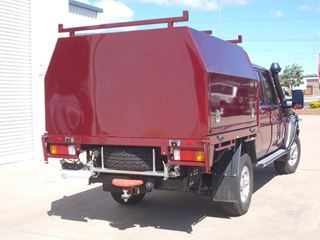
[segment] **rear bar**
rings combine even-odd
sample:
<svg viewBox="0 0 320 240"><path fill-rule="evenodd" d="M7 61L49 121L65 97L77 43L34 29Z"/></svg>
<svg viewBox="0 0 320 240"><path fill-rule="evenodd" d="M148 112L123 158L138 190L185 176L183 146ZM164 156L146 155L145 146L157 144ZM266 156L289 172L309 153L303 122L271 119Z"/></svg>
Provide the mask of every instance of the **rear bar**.
<svg viewBox="0 0 320 240"><path fill-rule="evenodd" d="M79 158L79 153L81 149L81 145L95 145L99 146L111 145L115 146L119 145L124 146L133 146L160 147L161 151L161 155L165 155L168 157L170 145L170 139L155 139L133 138L107 137L97 137L79 136L71 135L67 136L63 135L59 136L55 135L49 135L48 136L46 132L42 137L42 142L44 162L47 163L49 158L66 158L75 159ZM187 161L174 161L168 158L167 167L178 166L197 166L205 168L206 173L210 173L211 164L209 159L210 159L214 156L209 154L210 149L209 144L215 144L214 141L207 139L180 139L180 148L187 150L203 150L205 153L205 162ZM70 142L76 146L77 155L51 155L48 151L47 144L55 143L60 144L67 144L66 139L70 138L74 139ZM100 172L100 171L105 169L109 173L116 173L112 170L108 169L103 165L99 168L94 167L96 172ZM151 172L146 174L161 173L156 176L166 176L166 174L162 172L157 172L154 166ZM153 152L153 164L155 167L155 152ZM63 141L57 141L56 138L61 138ZM103 148L101 148L102 156L103 154Z"/></svg>
<svg viewBox="0 0 320 240"><path fill-rule="evenodd" d="M157 19L143 20L124 22L113 23L97 25L78 27L69 28L65 28L64 29L63 24L59 24L58 27L58 33L67 32L72 36L75 36L75 32L82 31L92 30L105 29L115 28L122 27L139 26L144 25L163 24L167 24L168 28L172 28L176 22L185 22L189 20L189 15L188 11L183 11L183 15L179 17L165 18Z"/></svg>
<svg viewBox="0 0 320 240"><path fill-rule="evenodd" d="M106 168L90 167L91 172L91 176L95 177L97 173L103 173L118 174L135 175L144 176L163 177L164 179L168 179L170 177L179 177L180 175L174 172L165 172L167 171L162 172L144 171L137 171L119 170L110 169Z"/></svg>

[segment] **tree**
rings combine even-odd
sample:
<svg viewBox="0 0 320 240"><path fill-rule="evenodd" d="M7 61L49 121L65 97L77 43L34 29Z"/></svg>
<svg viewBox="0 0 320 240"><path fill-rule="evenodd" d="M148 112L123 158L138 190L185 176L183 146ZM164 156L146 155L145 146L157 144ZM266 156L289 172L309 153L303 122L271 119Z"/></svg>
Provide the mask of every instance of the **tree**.
<svg viewBox="0 0 320 240"><path fill-rule="evenodd" d="M303 74L302 76L303 71L302 67L296 64L292 64L290 67L290 65L286 66L281 75L280 76L280 80L281 84L288 87L292 90L294 87L298 86L303 83L302 78L303 80Z"/></svg>

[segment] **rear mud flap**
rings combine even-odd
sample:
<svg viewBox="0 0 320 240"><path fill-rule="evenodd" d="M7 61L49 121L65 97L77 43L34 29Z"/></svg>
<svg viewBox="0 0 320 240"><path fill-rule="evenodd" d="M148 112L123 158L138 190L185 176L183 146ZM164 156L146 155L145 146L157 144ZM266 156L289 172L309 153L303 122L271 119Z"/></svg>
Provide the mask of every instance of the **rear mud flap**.
<svg viewBox="0 0 320 240"><path fill-rule="evenodd" d="M222 174L217 174L213 178L213 186L215 186L212 196L212 200L216 202L236 202L239 197L240 186L239 185L240 167L240 163L242 143L238 143L236 149L233 153L229 161L226 158L227 162L221 168L225 170L220 173Z"/></svg>

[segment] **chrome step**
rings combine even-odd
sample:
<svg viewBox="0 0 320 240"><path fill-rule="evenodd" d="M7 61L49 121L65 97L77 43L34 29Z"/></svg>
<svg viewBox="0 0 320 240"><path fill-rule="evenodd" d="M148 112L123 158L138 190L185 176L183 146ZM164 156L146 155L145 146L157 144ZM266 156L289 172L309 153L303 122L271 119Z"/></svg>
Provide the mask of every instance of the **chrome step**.
<svg viewBox="0 0 320 240"><path fill-rule="evenodd" d="M263 168L267 166L275 161L284 155L288 153L288 151L284 149L280 149L278 150L265 158L264 158L261 160L257 162L255 166L258 168Z"/></svg>

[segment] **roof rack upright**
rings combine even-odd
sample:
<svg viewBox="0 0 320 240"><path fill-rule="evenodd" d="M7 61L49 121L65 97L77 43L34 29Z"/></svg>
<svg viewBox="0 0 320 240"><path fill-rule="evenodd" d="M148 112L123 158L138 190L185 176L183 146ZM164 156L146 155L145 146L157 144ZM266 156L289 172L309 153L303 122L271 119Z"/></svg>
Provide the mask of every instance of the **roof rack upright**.
<svg viewBox="0 0 320 240"><path fill-rule="evenodd" d="M243 43L243 40L242 35L238 35L238 38L233 40L228 40L228 42L236 44Z"/></svg>

